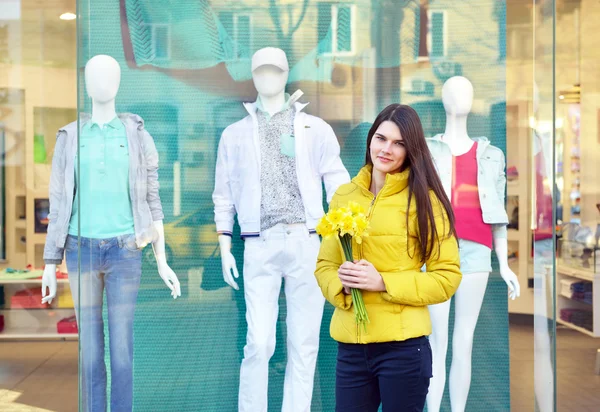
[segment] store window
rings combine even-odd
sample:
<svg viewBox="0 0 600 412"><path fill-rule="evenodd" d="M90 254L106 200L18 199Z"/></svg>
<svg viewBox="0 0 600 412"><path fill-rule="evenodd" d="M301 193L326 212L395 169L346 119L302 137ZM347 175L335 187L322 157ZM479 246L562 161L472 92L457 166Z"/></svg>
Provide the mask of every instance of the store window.
<svg viewBox="0 0 600 412"><path fill-rule="evenodd" d="M252 223L239 199L267 192L273 179L295 190L293 173L258 174L270 168L263 151L276 147L273 157L291 167L341 164L353 178L364 165L368 133L378 112L391 103L409 104L419 115L440 180L462 223L480 212L463 205L480 205L485 239L475 246L461 240L462 280L455 296L437 306L430 305L419 324L431 323L432 374L427 401L427 410L596 410L596 337L600 336L597 291L600 189L596 188L599 134L596 29L600 9L594 0L483 0L468 3L451 0L291 1L210 0L93 0L49 2L14 0L0 2L0 297L0 340L56 340L66 355L53 377L71 368L71 379L64 379L65 396L82 409L205 410L283 410L292 398L315 411L334 411L338 345L329 332L335 309L315 287L299 306L289 265L278 265L267 286L258 286L270 250L262 215ZM271 65L287 73L278 90L282 110L271 114L252 67L252 55L266 47L278 53ZM326 210L332 184L319 169L297 184L300 195L274 205L294 209ZM26 385L9 388L12 403L59 411L62 405L28 395ZM309 150L330 149L302 164L301 136L319 135ZM305 218L299 236L317 250L320 241ZM59 219L52 212L53 203L73 208ZM418 305L392 306L399 314L423 309ZM451 141L455 133L471 148L466 153ZM456 182L469 169L476 183ZM312 337L312 350L299 349L307 335ZM12 349L0 352L0 363L11 360ZM41 305L41 285L53 301ZM254 322L255 311L268 307L260 322ZM301 274L314 282L314 267ZM572 387L585 388L589 393L573 395ZM298 117L314 121L295 128ZM294 246L289 253L298 257L304 249ZM272 133L276 144L261 146ZM218 202L229 194L233 203ZM57 220L64 226L57 238ZM101 94L109 90L109 105ZM40 371L54 362L41 362Z"/></svg>

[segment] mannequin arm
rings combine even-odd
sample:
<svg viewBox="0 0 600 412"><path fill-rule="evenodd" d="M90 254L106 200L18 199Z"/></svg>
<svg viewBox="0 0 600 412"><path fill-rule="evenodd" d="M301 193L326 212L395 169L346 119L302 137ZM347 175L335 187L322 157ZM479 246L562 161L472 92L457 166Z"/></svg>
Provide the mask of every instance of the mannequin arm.
<svg viewBox="0 0 600 412"><path fill-rule="evenodd" d="M506 229L503 230L499 229L494 229L493 232L494 244L494 248L500 267L500 273L507 285L509 290L509 297L513 300L520 295L520 287L517 276L514 273L510 268L508 264L508 252L507 239L505 235Z"/></svg>
<svg viewBox="0 0 600 412"><path fill-rule="evenodd" d="M507 230L506 225L501 224L492 226L494 248L500 267L500 273L507 285L509 290L509 297L513 300L520 295L520 287L517 276L514 273L509 267L508 262ZM506 188L505 161L504 155L502 153L502 159L498 173L498 177L496 183L496 190L500 201L503 206L505 203L505 192Z"/></svg>
<svg viewBox="0 0 600 412"><path fill-rule="evenodd" d="M225 131L220 140L218 149L216 166L215 171L215 184L212 198L213 198L215 217L216 228L219 235L227 235L231 236L234 224L234 218L236 211L231 192L229 179L229 175L227 171L227 141ZM231 243L229 243L229 247L228 252L230 249Z"/></svg>
<svg viewBox="0 0 600 412"><path fill-rule="evenodd" d="M157 236L152 245L158 268L159 274L165 283L169 288L174 299L181 295L180 284L175 273L168 265L165 252L164 230L163 221L161 220L157 220L153 222L154 229Z"/></svg>
<svg viewBox="0 0 600 412"><path fill-rule="evenodd" d="M57 134L55 150L52 160L52 165L49 188L49 213L48 217L49 221L44 249L44 260L45 264L59 264L63 261L64 249L57 246L57 238L58 234L57 221L62 195L65 189L64 171L65 165L65 150L67 143L67 133L59 131Z"/></svg>
<svg viewBox="0 0 600 412"><path fill-rule="evenodd" d="M340 158L340 147L334 132L329 124L324 122L324 135L322 141L321 155L319 165L319 172L324 182L327 196L327 202L329 203L340 185L350 182L350 177Z"/></svg>
<svg viewBox="0 0 600 412"><path fill-rule="evenodd" d="M222 270L224 281L229 285L236 290L239 290L239 287L237 283L233 278L239 278L239 274L236 266L236 262L234 257L231 252L231 243L232 239L230 235L220 234L218 237L220 248L222 266Z"/></svg>

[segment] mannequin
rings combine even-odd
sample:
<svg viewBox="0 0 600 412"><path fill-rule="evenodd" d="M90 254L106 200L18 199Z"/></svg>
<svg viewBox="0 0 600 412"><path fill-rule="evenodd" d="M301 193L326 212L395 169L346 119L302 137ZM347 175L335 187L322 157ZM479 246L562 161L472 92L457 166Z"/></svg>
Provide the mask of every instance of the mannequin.
<svg viewBox="0 0 600 412"><path fill-rule="evenodd" d="M275 333L281 284L284 278L287 311L287 345L288 361L286 369L282 410L286 412L306 412L310 410L324 299L316 282L314 273L320 242L314 228L323 214L321 186L324 182L329 202L338 186L349 181L349 176L339 157L339 145L331 127L322 120L302 112L305 104L296 103L300 90L290 97L284 93L289 71L287 59L282 49L264 48L256 52L252 59L252 74L258 97L256 103L245 103L249 115L224 131L219 144L213 199L215 206L215 217L220 246L224 281L237 291L239 274L231 250L231 234L236 213L244 242L244 286L248 327L247 341L241 366L238 410L242 412L267 412L268 363L275 350Z"/></svg>
<svg viewBox="0 0 600 412"><path fill-rule="evenodd" d="M517 277L508 266L506 226L508 220L504 207L505 178L504 173L504 156L500 150L490 145L486 138L472 139L467 134L467 117L471 109L473 98L473 88L469 80L459 75L446 81L442 90L442 98L446 114L446 128L444 134L427 140L448 196L455 209L460 246L462 281L455 295L455 321L453 339L452 365L449 378L451 407L453 412L461 412L465 410L471 379L471 365L473 337L491 269L491 248L492 244L500 266L500 274L507 285L510 299L515 299L521 293ZM429 307L433 331L430 338L433 356L433 378L430 385L427 405L430 412L439 412L446 379L446 361L450 301ZM472 155L472 179L477 182L478 195L471 201L476 203L475 210L480 210L479 224L483 232L492 230L487 246L471 239L468 234L463 238L458 228L460 224L471 225L460 221L462 215L458 213L457 205L464 193L457 190L453 193L454 185L465 167L452 166L468 159ZM479 234L470 234L476 238Z"/></svg>
<svg viewBox="0 0 600 412"><path fill-rule="evenodd" d="M116 60L107 55L97 55L88 61L85 68L86 89L92 100L92 115L90 119L83 117L79 130L75 121L58 132L50 186L50 221L44 254L45 266L42 281L42 303L51 303L56 295L56 266L66 256L71 291L75 304L78 321L83 368L82 396L85 411L106 411L106 373L104 363L104 340L102 312L102 301L105 290L107 299L112 378L111 411L130 411L132 407L133 316L141 274L141 251L148 243L152 243L160 275L175 299L181 295L179 280L166 261L162 208L158 192L158 157L152 138L143 128L143 122L138 116L126 114L116 115L115 100L120 84L121 70ZM117 216L114 220L100 213L102 205L96 205L105 196ZM137 184L145 176L147 185ZM139 160L142 156L146 158L143 167ZM99 184L104 180L108 182L106 187ZM75 196L66 196L74 191Z"/></svg>
<svg viewBox="0 0 600 412"><path fill-rule="evenodd" d="M554 316L548 303L555 292L552 276L548 274L547 268L552 266L554 257L553 232L553 189L548 182L555 182L552 169L552 165L554 157L552 149L552 134L550 130L540 130L536 127L532 132L532 143L535 167L535 190L532 228L534 242L533 246L534 260L534 389L537 408L542 412L549 412L554 410L554 374L552 368L552 348L555 344L550 335L550 328L548 320ZM533 111L536 119L540 118L539 109L539 90L534 82L533 91Z"/></svg>

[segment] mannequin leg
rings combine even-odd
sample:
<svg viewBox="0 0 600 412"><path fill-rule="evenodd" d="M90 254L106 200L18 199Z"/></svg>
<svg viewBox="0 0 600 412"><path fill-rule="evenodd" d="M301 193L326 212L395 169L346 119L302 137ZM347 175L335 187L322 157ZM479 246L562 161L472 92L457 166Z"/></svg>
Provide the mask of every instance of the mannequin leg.
<svg viewBox="0 0 600 412"><path fill-rule="evenodd" d="M103 411L107 409L106 389L107 379L104 355L104 327L102 315L104 284L104 275L100 272L101 264L101 257L93 244L82 242L81 255L81 267L78 267L77 237L69 236L65 248L65 255L69 277L69 283L75 308L79 333L79 343L81 350L79 361L82 367L81 388L81 399L82 410L88 412Z"/></svg>
<svg viewBox="0 0 600 412"><path fill-rule="evenodd" d="M470 387L473 339L475 329L485 293L490 272L480 272L478 273L468 273L463 275L462 281L455 295L455 322L453 336L452 362L449 377L449 383L451 407L452 412L464 412Z"/></svg>
<svg viewBox="0 0 600 412"><path fill-rule="evenodd" d="M317 235L307 236L306 230L298 236L287 238L286 251L292 264L285 276L285 291L287 306L287 349L288 359L285 376L284 394L282 412L310 412L313 389L314 376L319 346L320 329L325 300L317 283L314 274L320 243Z"/></svg>
<svg viewBox="0 0 600 412"><path fill-rule="evenodd" d="M275 351L276 337L276 324L279 310L278 301L282 281L281 266L278 262L281 258L280 247L275 239L267 239L261 235L261 238L249 238L245 240L243 279L246 304L247 338L240 373L240 381L238 405L239 412L266 412L268 403L268 371L269 361Z"/></svg>
<svg viewBox="0 0 600 412"><path fill-rule="evenodd" d="M141 277L142 265L142 250L127 250L126 244L135 244L133 240L126 243L126 236L108 242L105 252L105 260L106 267L105 280L108 320L111 373L111 387L110 408L111 412L130 412L133 408L133 350L134 342L133 329L134 315Z"/></svg>
<svg viewBox="0 0 600 412"><path fill-rule="evenodd" d="M429 339L432 351L432 361L433 377L430 381L429 391L427 397L427 410L430 412L439 412L446 382L446 361L448 341L449 314L450 310L451 300L428 307L430 314L432 325L432 333Z"/></svg>
<svg viewBox="0 0 600 412"><path fill-rule="evenodd" d="M547 270L547 266L552 264L553 251L551 238L534 242L534 388L536 403L540 412L553 412L554 396L554 381L551 356L552 344L549 330L551 326L549 321L552 317L552 308L548 298L553 295L554 291L551 282L551 276Z"/></svg>

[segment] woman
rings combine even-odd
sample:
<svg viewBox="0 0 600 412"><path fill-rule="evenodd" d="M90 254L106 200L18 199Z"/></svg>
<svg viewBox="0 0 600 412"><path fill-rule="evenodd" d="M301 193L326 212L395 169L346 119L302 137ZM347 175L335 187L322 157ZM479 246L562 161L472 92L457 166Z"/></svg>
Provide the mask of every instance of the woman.
<svg viewBox="0 0 600 412"><path fill-rule="evenodd" d="M336 372L336 411L376 412L381 403L384 411L421 411L424 406L432 370L431 351L427 337L432 331L427 306L448 300L455 292L461 280L458 249L450 203L435 170L418 115L407 105L392 104L380 113L368 133L366 164L352 181L338 189L330 204L330 208L342 207L353 201L363 205L369 221L369 236L353 246L354 262L344 262L338 238L323 239L315 275L326 299L336 307L330 326L331 336L339 342ZM361 289L370 322L364 331L356 325L350 288ZM426 264L426 273L420 270Z"/></svg>

